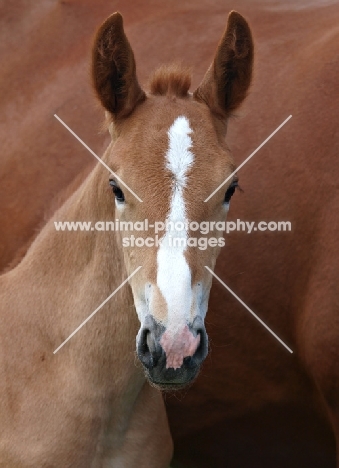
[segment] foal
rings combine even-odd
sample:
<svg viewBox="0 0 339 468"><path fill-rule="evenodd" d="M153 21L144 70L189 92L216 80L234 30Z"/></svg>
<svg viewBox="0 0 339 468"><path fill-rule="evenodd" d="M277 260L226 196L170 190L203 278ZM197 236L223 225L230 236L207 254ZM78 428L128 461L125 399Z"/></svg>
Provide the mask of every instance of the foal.
<svg viewBox="0 0 339 468"><path fill-rule="evenodd" d="M102 159L114 172L113 176L100 163L56 214L58 220L86 221L113 220L138 222L147 219L150 225L181 223L184 227L175 229L174 234L185 242L172 246L169 226L161 234L161 244L136 248L125 243L131 232L56 232L53 219L45 226L20 264L0 278L1 329L0 342L0 467L131 467L166 468L171 460L172 444L160 389L180 388L194 379L207 353L207 338L204 323L212 277L205 267L213 268L221 245L221 233L214 229L208 234L209 246L204 250L188 245L188 240L197 236L188 226L189 222L224 221L237 182L234 177L205 204L204 200L234 171L234 164L224 142L227 118L243 101L250 85L253 57L252 37L246 21L236 12L232 12L212 64L201 84L193 94L189 93L190 79L187 73L172 67L163 68L154 75L147 95L137 82L133 52L124 33L121 14L116 13L109 17L98 31L93 48L93 79L96 92L107 113L112 141ZM129 276L142 266L130 280L130 287L124 286L57 354L52 353L83 320ZM150 232L134 231L147 245ZM135 363L135 337L137 354L142 366Z"/></svg>

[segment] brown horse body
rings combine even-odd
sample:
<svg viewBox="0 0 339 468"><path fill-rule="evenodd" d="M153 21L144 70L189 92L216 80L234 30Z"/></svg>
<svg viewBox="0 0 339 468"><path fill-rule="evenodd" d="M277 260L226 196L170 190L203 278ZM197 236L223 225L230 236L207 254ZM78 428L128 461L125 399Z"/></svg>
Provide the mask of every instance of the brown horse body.
<svg viewBox="0 0 339 468"><path fill-rule="evenodd" d="M291 113L294 119L238 174L245 193L235 198L230 215L244 220L289 219L292 223L292 233L230 234L215 272L292 347L294 355L290 355L217 283L213 285L207 322L212 351L198 379L183 400L167 399L178 460L190 466L271 467L335 467L333 439L329 428L331 423L335 437L339 434L337 415L338 394L336 362L338 357L337 278L338 189L336 185L338 138L337 120L338 96L336 89L338 66L336 47L339 33L336 26L339 13L336 4L292 10L277 3L272 6L238 7L250 20L257 46L255 81L246 105L247 114L240 122L230 122L227 143L237 153L245 157ZM83 463L69 457L76 446L85 458L94 451L104 452L105 441L95 447L93 435L105 430L116 437L114 443L121 447L122 439L134 445L141 433L136 428L142 420L149 430L134 448L146 445L148 433L158 434L154 451L167 439L167 449L163 451L165 464L171 449L161 400L156 392L144 386L141 372L135 375L134 353L130 350L119 388L113 390L109 382L109 371L116 358L102 335L117 326L108 307L70 345L70 357L66 367L58 355L52 356L44 351L52 346L44 324L39 325L39 333L32 325L32 311L27 317L27 298L22 304L6 286L5 310L10 310L2 340L13 353L2 368L5 376L12 374L14 385L9 385L2 379L10 410L1 446L4 467L27 466L27 456L51 465L56 442L64 447L60 465ZM53 305L63 294L65 304L87 304L90 313L125 277L112 278L103 286L102 277L110 274L110 260L105 253L109 237L101 234L102 243L93 247L94 239L86 239L87 247L68 237L55 234L40 244L51 243L48 251L56 249L77 262L82 262L83 250L92 252L94 277L65 274L60 253L60 282L50 282L45 252L37 245L31 246L40 275L31 277L33 254L29 253L18 269L8 273L2 287L15 273L17 282L40 294L48 287L49 294L42 302L47 317L55 311ZM29 211L23 224L20 214L25 206L18 201L19 211L10 218L5 214L14 211L4 205L3 242L9 249L4 265L28 236L25 226L29 225L30 236L37 221ZM51 193L59 190L84 163L74 163L70 174L44 166L44 176L38 187L46 189L46 206L51 202ZM67 313L53 316L55 346L65 338L65 329L73 330L84 317L83 310L72 310L72 322ZM207 10L202 1L199 17L209 16L206 26L212 32L196 40L215 44L214 30L222 29L223 19L218 8ZM128 437L110 422L119 420L119 414L107 417L107 408L118 403L134 414ZM119 326L119 331L133 343L137 318L129 316ZM197 27L197 17L177 11L177 28L190 24L193 31ZM8 185L13 178L4 172L6 200L12 200L15 190ZM144 399L153 401L155 420L143 414ZM132 302L126 291L116 295L115 308ZM89 397L85 389L67 385L78 380L96 387ZM93 357L103 346L105 356L97 374ZM44 448L38 444L52 421L52 436ZM199 58L205 66L210 59L211 49L199 50ZM132 39L143 35L144 29L135 18ZM191 47L181 53L187 60L196 48L194 39L190 38ZM12 174L19 162L13 159L6 162L6 170ZM9 454L8 447L21 434L16 453ZM127 442L124 455L116 452L113 456L135 456ZM170 56L170 46L163 43L162 60ZM151 18L151 31L163 23ZM20 396L22 387L31 388L24 399ZM61 130L55 130L50 120L51 134L60 136ZM31 182L26 169L23 164L25 183ZM63 391L56 390L53 379L58 381ZM155 455L146 452L144 464ZM241 453L242 443L248 448L248 454ZM9 242L14 229L19 237ZM125 386L131 389L131 395L124 395ZM86 132L85 121L76 120ZM58 401L51 411L50 399ZM160 63L152 57L149 65ZM142 46L138 44L137 55L142 53ZM263 421L259 428L252 421ZM171 47L183 40L179 36ZM12 342L23 343L14 349ZM79 355L84 365L79 368ZM290 442L295 437L300 445ZM67 217L77 214L71 210Z"/></svg>

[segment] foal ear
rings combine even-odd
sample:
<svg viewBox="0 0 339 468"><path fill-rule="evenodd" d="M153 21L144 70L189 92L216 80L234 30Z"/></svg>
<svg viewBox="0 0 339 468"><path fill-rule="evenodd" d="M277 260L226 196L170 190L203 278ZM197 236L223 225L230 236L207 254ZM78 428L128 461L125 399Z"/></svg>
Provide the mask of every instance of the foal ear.
<svg viewBox="0 0 339 468"><path fill-rule="evenodd" d="M136 105L141 101L145 99L145 94L137 81L134 55L123 28L123 19L120 13L117 12L108 17L99 29L94 42L92 54L92 75L95 90L103 106L116 118L125 117L132 112Z"/></svg>
<svg viewBox="0 0 339 468"><path fill-rule="evenodd" d="M249 26L246 21L239 13L233 11L229 14L225 32L219 44L213 61L200 85L193 94L195 98L200 101L204 101L214 113L224 118L241 104L247 94L251 82L254 51L252 36Z"/></svg>

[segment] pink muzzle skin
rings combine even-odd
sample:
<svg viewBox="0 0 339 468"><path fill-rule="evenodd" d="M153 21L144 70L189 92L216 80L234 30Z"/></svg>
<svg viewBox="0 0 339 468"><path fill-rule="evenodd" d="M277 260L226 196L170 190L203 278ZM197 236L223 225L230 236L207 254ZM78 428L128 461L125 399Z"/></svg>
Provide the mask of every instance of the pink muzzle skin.
<svg viewBox="0 0 339 468"><path fill-rule="evenodd" d="M183 363L184 358L193 356L197 349L200 343L200 334L195 337L189 329L186 324L184 327L174 332L167 330L164 333L161 338L160 343L162 347L166 354L166 369L170 368L177 369L181 367Z"/></svg>

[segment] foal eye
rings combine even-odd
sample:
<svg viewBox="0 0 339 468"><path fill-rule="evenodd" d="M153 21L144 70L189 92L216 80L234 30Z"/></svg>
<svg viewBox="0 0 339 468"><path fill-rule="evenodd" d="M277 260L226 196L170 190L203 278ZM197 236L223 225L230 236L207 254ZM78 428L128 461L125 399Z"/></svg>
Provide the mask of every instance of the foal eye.
<svg viewBox="0 0 339 468"><path fill-rule="evenodd" d="M121 203L125 201L125 199L124 195L122 191L115 181L110 179L109 182L110 185L117 201Z"/></svg>
<svg viewBox="0 0 339 468"><path fill-rule="evenodd" d="M229 204L230 202L230 200L234 193L236 188L238 187L238 181L236 180L234 180L228 188L225 194L224 203Z"/></svg>

